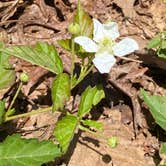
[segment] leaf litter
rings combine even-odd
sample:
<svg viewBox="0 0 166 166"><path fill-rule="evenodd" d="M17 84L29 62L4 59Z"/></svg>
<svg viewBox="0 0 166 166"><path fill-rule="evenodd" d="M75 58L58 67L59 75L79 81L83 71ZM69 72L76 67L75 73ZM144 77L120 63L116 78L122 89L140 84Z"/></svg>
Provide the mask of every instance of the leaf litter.
<svg viewBox="0 0 166 166"><path fill-rule="evenodd" d="M97 111L98 120L104 123L105 133L106 137L117 136L119 140L118 147L111 149L105 145L99 137L100 144L96 147L96 137L83 132L77 143L73 144L77 148L73 151L69 151L66 156L55 163L50 163L49 166L58 165L66 165L73 166L77 165L81 166L90 165L112 165L117 166L121 165L126 166L132 165L141 166L145 165L150 166L156 165L160 157L155 155L159 148L159 140L154 136L157 132L149 130L148 118L151 118L144 105L140 102L139 93L139 88L143 88L154 94L166 95L165 85L166 81L165 72L166 68L165 64L165 60L159 60L152 54L148 52L145 48L149 39L153 37L158 32L163 30L166 26L166 7L162 0L129 0L125 1L121 0L100 0L94 1L82 0L81 2L86 10L93 17L98 19L102 22L110 20L118 22L120 31L123 37L130 36L138 41L140 47L139 51L129 56L129 58L142 60L143 64L132 61L119 59L117 65L114 66L108 76L108 81L104 82L108 95L112 92L115 99L110 98L106 98L105 102L89 115L93 117L93 112ZM21 45L28 44L33 45L38 41L46 41L55 45L57 39L66 39L69 35L66 30L73 16L76 6L77 0L64 1L62 0L46 1L42 0L30 1L23 0L23 1L17 0L11 1L10 0L0 2L0 12L1 40L8 45ZM11 62L18 76L21 71L26 71L30 77L29 83L24 87L21 95L16 103L20 107L22 104L23 110L29 111L34 107L41 107L50 105L50 86L53 79L52 75L48 72L39 67L34 66L20 59L12 58ZM32 116L28 118L16 121L18 131L26 138L50 139L52 134L51 130L59 116L48 113L44 113L37 116ZM66 72L69 72L70 60L68 53L58 48L63 60ZM9 88L0 92L1 100L6 94L8 101L12 95ZM77 103L80 97L77 94L77 101L73 95L71 103L75 102L75 107L78 107ZM94 84L94 82L89 83L88 79L82 84ZM103 76L99 78L102 80L107 76ZM160 72L159 79L155 78ZM24 102L29 104L24 107ZM163 131L159 131L161 135Z"/></svg>

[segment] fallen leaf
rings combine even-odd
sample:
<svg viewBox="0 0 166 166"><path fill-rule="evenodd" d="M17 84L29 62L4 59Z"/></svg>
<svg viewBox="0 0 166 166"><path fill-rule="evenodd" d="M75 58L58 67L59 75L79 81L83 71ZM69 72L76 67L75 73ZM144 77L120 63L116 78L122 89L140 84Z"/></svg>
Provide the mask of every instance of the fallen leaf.
<svg viewBox="0 0 166 166"><path fill-rule="evenodd" d="M122 0L114 0L113 2L122 9L123 13L125 17L134 18L136 14L136 13L133 6L134 5L134 1L136 0L124 0L126 1Z"/></svg>

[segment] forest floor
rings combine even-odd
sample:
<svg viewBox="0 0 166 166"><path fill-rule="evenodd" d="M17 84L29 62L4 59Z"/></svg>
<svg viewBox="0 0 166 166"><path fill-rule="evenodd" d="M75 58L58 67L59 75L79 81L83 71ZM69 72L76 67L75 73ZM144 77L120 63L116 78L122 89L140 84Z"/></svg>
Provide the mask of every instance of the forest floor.
<svg viewBox="0 0 166 166"><path fill-rule="evenodd" d="M158 58L156 55L150 53L145 49L149 40L154 37L156 33L163 31L166 26L166 4L161 0L81 0L81 3L85 10L90 16L99 20L104 23L110 19L118 23L120 33L122 38L127 36L136 40L139 45L139 50L128 56L131 58L136 58L143 63L124 60L118 63L108 75L97 74L96 70L74 90L78 95L89 84L93 85L97 83L103 83L106 93L106 99L92 111L91 116L104 124L104 133L106 137L116 136L118 139L118 145L114 148L110 148L103 140L85 132L80 133L76 135L66 155L54 163L46 164L49 166L61 165L76 166L133 166L155 166L159 164L160 160L159 151L160 141L166 141L166 134L159 126L155 125L152 117L146 106L140 102L139 91L141 87L150 92L161 95L166 95L166 60ZM2 0L0 3L0 26L1 40L8 45L32 45L39 41L46 41L56 46L63 60L64 65L67 73L70 65L70 55L59 47L56 41L59 39L67 39L70 35L67 31L67 27L71 22L77 7L77 0L8 0ZM24 85L21 93L15 103L15 107L23 112L31 110L35 108L46 107L51 105L50 87L53 80L54 76L44 69L36 66L14 57L10 60L17 74L23 71L27 72L30 78L28 83ZM10 129L4 131L9 134L15 131L20 133L26 138L38 138L42 140L51 138L54 125L58 119L59 113L52 114L47 112L25 118L21 118L9 123ZM0 99L5 95L9 98L13 95L8 92L8 88L0 92ZM81 96L76 95L76 99ZM135 119L132 118L134 113ZM135 122L137 126L135 130Z"/></svg>

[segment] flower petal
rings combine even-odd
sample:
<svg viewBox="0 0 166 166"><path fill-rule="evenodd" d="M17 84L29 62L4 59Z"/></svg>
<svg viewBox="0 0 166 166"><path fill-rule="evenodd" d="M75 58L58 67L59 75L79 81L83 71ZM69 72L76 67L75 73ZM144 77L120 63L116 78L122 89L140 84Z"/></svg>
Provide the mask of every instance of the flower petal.
<svg viewBox="0 0 166 166"><path fill-rule="evenodd" d="M103 74L104 73L109 73L112 67L116 62L116 60L113 55L110 54L106 52L100 54L99 53L94 56L96 57L92 60L95 66L99 71L99 72Z"/></svg>
<svg viewBox="0 0 166 166"><path fill-rule="evenodd" d="M98 21L97 19L93 19L94 30L93 31L93 40L97 42L98 42L105 37L104 34L104 29L103 24Z"/></svg>
<svg viewBox="0 0 166 166"><path fill-rule="evenodd" d="M114 40L120 36L118 29L118 24L115 22L110 22L106 24L103 24L104 28L104 32L106 36L108 36L113 40Z"/></svg>
<svg viewBox="0 0 166 166"><path fill-rule="evenodd" d="M97 52L98 48L97 44L92 40L89 38L85 36L78 36L80 37L76 37L74 40L74 42L75 42L83 47L83 49L86 49L84 50L91 53L92 51L92 53L95 52Z"/></svg>
<svg viewBox="0 0 166 166"><path fill-rule="evenodd" d="M113 49L114 55L115 55L120 57L131 53L134 52L134 51L139 49L138 43L133 39L129 38L125 38L122 40L114 46L113 45Z"/></svg>

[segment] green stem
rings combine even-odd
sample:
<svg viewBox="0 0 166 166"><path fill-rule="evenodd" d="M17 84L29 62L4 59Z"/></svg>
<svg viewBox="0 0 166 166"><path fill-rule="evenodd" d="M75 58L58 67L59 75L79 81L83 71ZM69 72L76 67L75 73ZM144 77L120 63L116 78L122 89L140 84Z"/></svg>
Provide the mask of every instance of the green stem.
<svg viewBox="0 0 166 166"><path fill-rule="evenodd" d="M41 108L37 110L34 110L30 112L22 114L12 116L8 117L5 117L4 123L5 122L19 118L22 118L28 116L34 115L36 114L50 111L52 108L53 107L49 107L47 108L42 108L41 110ZM79 83L83 80L86 75L88 75L88 74L93 68L93 64L85 73L83 76L79 77L79 78L76 83L76 84L72 86L72 89ZM12 101L8 110L9 111L14 103L15 100L21 88L22 84L20 83L19 87Z"/></svg>
<svg viewBox="0 0 166 166"><path fill-rule="evenodd" d="M7 112L10 111L19 93L22 87L22 81L21 83L20 81L19 86L10 104L8 108ZM6 114L7 114L7 113L6 112Z"/></svg>
<svg viewBox="0 0 166 166"><path fill-rule="evenodd" d="M31 111L31 112L26 113L12 116L6 117L5 118L4 122L5 122L19 118L20 118L33 115L44 112L50 111L53 108L51 107L47 107L49 108L40 109ZM72 48L71 53L71 80L72 82L73 77L75 58L75 44L73 38L71 44L71 50ZM87 76L92 69L93 69L93 65L88 68L90 69L86 69L86 72L82 74L81 73L77 81L74 85L71 85L71 89L72 89L77 85L83 80L85 76ZM15 95L14 96L14 97L7 111L7 112L10 111L10 110L12 107L20 91L22 86L22 82L20 83Z"/></svg>
<svg viewBox="0 0 166 166"><path fill-rule="evenodd" d="M75 43L73 38L72 37L71 44L71 81L73 77L74 68L75 58Z"/></svg>
<svg viewBox="0 0 166 166"><path fill-rule="evenodd" d="M71 89L72 87L72 89L77 85L89 74L92 69L93 69L94 65L92 65L84 74L79 76L79 78L78 78L76 83L72 85Z"/></svg>
<svg viewBox="0 0 166 166"><path fill-rule="evenodd" d="M5 122L19 118L22 118L28 116L34 115L40 113L47 112L51 110L53 108L51 107L46 107L48 108L44 108L40 109L42 108L35 110L33 110L33 111L22 114L12 116L8 117L5 118L4 122Z"/></svg>
<svg viewBox="0 0 166 166"><path fill-rule="evenodd" d="M103 141L107 142L107 139L103 134L94 132L95 131L92 131L89 129L81 125L79 125L79 129L82 129L80 130L85 131L96 136L98 139L102 139Z"/></svg>

